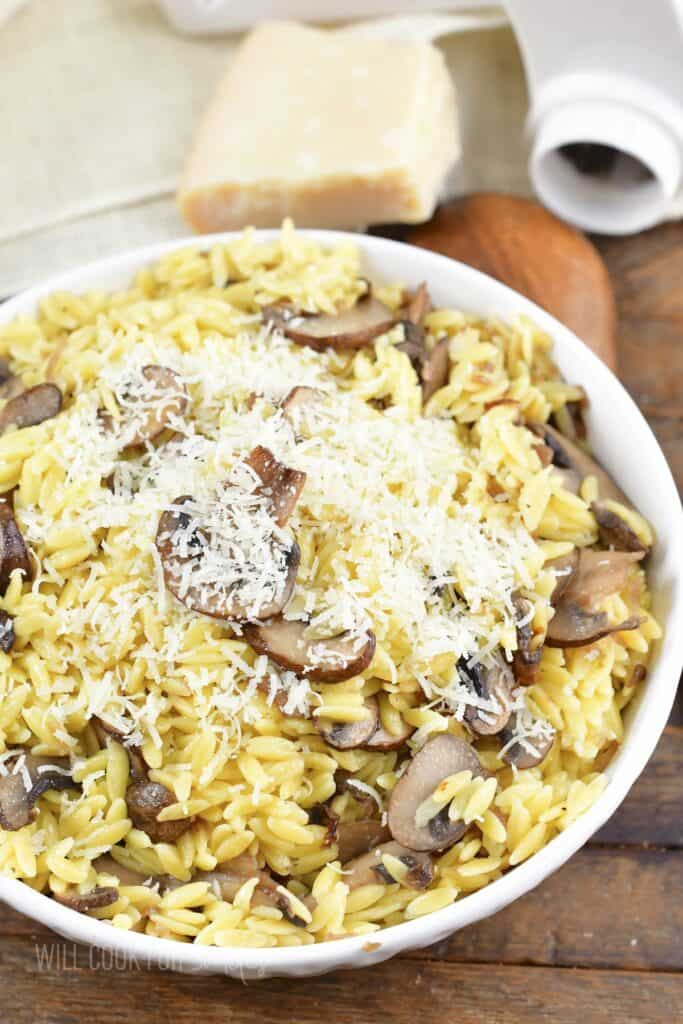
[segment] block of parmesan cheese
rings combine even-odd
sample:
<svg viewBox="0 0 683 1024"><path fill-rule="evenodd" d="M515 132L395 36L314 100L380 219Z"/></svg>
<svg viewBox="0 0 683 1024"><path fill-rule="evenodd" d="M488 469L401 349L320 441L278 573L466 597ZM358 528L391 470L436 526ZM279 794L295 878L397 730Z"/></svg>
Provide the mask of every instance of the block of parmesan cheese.
<svg viewBox="0 0 683 1024"><path fill-rule="evenodd" d="M259 227L277 226L288 215L300 226L349 228L384 222L420 222L431 217L441 185L459 153L456 106L453 84L440 52L430 44L359 38L352 33L318 30L285 21L259 25L240 45L202 120L187 162L178 197L181 211L192 227L201 232L240 228L249 224Z"/></svg>

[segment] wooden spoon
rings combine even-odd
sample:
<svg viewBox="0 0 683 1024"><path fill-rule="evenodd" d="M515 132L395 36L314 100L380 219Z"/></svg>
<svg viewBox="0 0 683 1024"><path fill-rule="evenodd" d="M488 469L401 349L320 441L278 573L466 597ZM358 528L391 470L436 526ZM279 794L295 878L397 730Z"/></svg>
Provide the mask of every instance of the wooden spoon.
<svg viewBox="0 0 683 1024"><path fill-rule="evenodd" d="M571 329L612 369L616 370L616 307L607 269L595 247L584 235L549 212L538 203L521 197L482 193L464 197L440 207L428 223L399 229L399 236L406 242L446 255L483 271L534 301Z"/></svg>

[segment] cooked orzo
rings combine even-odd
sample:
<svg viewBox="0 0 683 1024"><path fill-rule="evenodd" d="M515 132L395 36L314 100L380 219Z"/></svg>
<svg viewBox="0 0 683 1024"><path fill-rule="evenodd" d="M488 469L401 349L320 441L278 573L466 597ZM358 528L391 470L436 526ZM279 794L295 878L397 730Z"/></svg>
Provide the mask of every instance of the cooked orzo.
<svg viewBox="0 0 683 1024"><path fill-rule="evenodd" d="M353 244L327 250L286 224L279 238L265 243L249 232L226 245L173 251L117 293L52 294L35 315L0 327L4 402L0 414L0 870L72 908L146 934L218 946L299 945L373 931L445 907L529 858L591 805L606 784L601 771L622 740L622 712L644 678L649 646L660 634L651 614L642 562L653 542L650 528L584 447L582 389L562 380L551 358L552 340L527 320L505 323L431 305L427 285L408 294L400 284L366 281Z"/></svg>

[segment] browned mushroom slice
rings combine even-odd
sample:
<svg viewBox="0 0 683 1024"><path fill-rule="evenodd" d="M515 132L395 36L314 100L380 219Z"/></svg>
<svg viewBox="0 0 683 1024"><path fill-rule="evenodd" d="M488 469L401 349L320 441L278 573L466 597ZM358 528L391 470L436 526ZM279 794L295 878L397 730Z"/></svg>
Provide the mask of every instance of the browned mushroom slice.
<svg viewBox="0 0 683 1024"><path fill-rule="evenodd" d="M125 797L129 815L135 827L145 832L154 843L173 843L191 827L193 819L182 819L160 822L157 817L164 808L176 802L175 796L162 784L145 779L133 783L127 790Z"/></svg>
<svg viewBox="0 0 683 1024"><path fill-rule="evenodd" d="M356 779L350 772L341 769L336 771L335 776L336 790L337 794L348 793L364 811L365 818L369 819L378 815L381 809L378 801L371 791L365 787L361 780Z"/></svg>
<svg viewBox="0 0 683 1024"><path fill-rule="evenodd" d="M532 445L532 446L538 456L543 468L545 468L553 463L553 450L548 445L541 441L540 441Z"/></svg>
<svg viewBox="0 0 683 1024"><path fill-rule="evenodd" d="M470 665L467 658L460 657L457 666L460 677L477 698L484 703L484 707L467 703L464 714L465 720L474 733L481 735L493 735L501 731L508 721L510 714L510 691L511 681L509 672L498 665L488 667L479 662Z"/></svg>
<svg viewBox="0 0 683 1024"><path fill-rule="evenodd" d="M425 343L425 333L421 322L432 307L426 283L423 282L412 296L408 304L405 318L402 322L404 328L405 340L397 344L396 348L407 355L421 382L423 404L427 403L433 394L447 383L449 369L448 338L442 338L428 354Z"/></svg>
<svg viewBox="0 0 683 1024"><path fill-rule="evenodd" d="M295 428L306 413L320 403L323 398L324 393L315 387L303 386L297 386L290 390L283 400L280 407L284 416Z"/></svg>
<svg viewBox="0 0 683 1024"><path fill-rule="evenodd" d="M404 318L401 322L404 330L404 341L396 345L397 350L407 355L415 371L421 376L423 366L427 357L425 345L425 336L422 321L431 308L431 301L426 283L424 281L413 294L409 295Z"/></svg>
<svg viewBox="0 0 683 1024"><path fill-rule="evenodd" d="M549 628L546 643L552 647L577 647L591 644L613 633L636 629L641 623L640 616L630 616L619 624L609 624L605 612L589 612L575 604L563 602L558 608Z"/></svg>
<svg viewBox="0 0 683 1024"><path fill-rule="evenodd" d="M568 402L557 410L551 416L551 421L554 427L564 436L575 442L580 442L586 439L587 433L584 415L589 403L585 391L581 388L582 395L579 400Z"/></svg>
<svg viewBox="0 0 683 1024"><path fill-rule="evenodd" d="M647 552L647 548L630 526L623 518L601 501L592 502L591 509L598 524L600 541L606 547L611 547L618 551L631 552Z"/></svg>
<svg viewBox="0 0 683 1024"><path fill-rule="evenodd" d="M344 880L351 891L363 886L381 883L392 884L398 881L413 889L422 890L428 887L434 876L434 864L429 854L417 852L403 846L397 842L388 842L376 846L367 853L344 864L342 868ZM382 859L386 854L400 861L407 870L399 879L393 877L384 864Z"/></svg>
<svg viewBox="0 0 683 1024"><path fill-rule="evenodd" d="M69 771L69 759L61 757L34 756L28 752L5 764L9 774L0 777L0 828L10 831L15 831L31 823L37 815L35 805L39 797L49 790L62 790L70 788L78 788Z"/></svg>
<svg viewBox="0 0 683 1024"><path fill-rule="evenodd" d="M127 451L141 446L156 439L167 430L172 429L174 421L185 413L189 404L189 395L179 375L170 368L154 364L143 366L141 376L144 380L140 394L136 393L126 406L123 422L116 421L109 413L104 412L100 414L100 419L106 431L110 433L121 431L123 443L122 450Z"/></svg>
<svg viewBox="0 0 683 1024"><path fill-rule="evenodd" d="M115 877L120 885L131 886L143 885L152 880L148 876L134 870L118 863L110 854L103 854L97 858L92 862L93 868L100 874L105 874Z"/></svg>
<svg viewBox="0 0 683 1024"><path fill-rule="evenodd" d="M270 513L280 527L284 526L289 518L302 492L306 479L306 473L288 467L276 459L270 450L262 446L258 446L251 451L245 462L261 479L261 484L254 493L266 498L270 505Z"/></svg>
<svg viewBox="0 0 683 1024"><path fill-rule="evenodd" d="M331 683L337 683L358 675L368 667L374 655L376 641L374 633L370 630L360 634L348 631L327 639L310 639L306 636L307 622L300 620L287 620L278 616L257 624L244 624L244 637L257 653L265 654L279 665L313 681Z"/></svg>
<svg viewBox="0 0 683 1024"><path fill-rule="evenodd" d="M49 383L43 383L22 392L9 400L0 413L0 433L4 432L12 425L19 429L39 424L57 415L61 409L62 403L62 392L56 385Z"/></svg>
<svg viewBox="0 0 683 1024"><path fill-rule="evenodd" d="M22 393L25 389L21 378L12 371L10 364L6 359L0 357L0 398L8 400L13 398Z"/></svg>
<svg viewBox="0 0 683 1024"><path fill-rule="evenodd" d="M147 778L148 772L148 767L143 757L140 747L126 742L126 735L105 720L97 716L93 716L91 723L101 749L106 747L109 737L124 747L129 759L131 778L136 782Z"/></svg>
<svg viewBox="0 0 683 1024"><path fill-rule="evenodd" d="M579 566L580 552L578 548L573 548L569 554L553 559L546 563L545 568L552 570L555 576L555 584L551 596L551 604L557 603L573 578Z"/></svg>
<svg viewBox="0 0 683 1024"><path fill-rule="evenodd" d="M554 457L554 464L560 468L572 470L580 476L581 480L590 475L594 476L597 480L599 493L602 499L611 499L622 503L626 505L630 505L628 498L604 469L589 455L583 449L563 435L548 423L543 426L545 443L553 449Z"/></svg>
<svg viewBox="0 0 683 1024"><path fill-rule="evenodd" d="M328 802L315 804L308 811L309 819L310 824L322 825L326 831L323 841L323 846L327 847L337 842L339 822L339 815L332 810Z"/></svg>
<svg viewBox="0 0 683 1024"><path fill-rule="evenodd" d="M293 896L286 888L275 881L266 869L259 868L255 859L248 854L243 854L238 857L222 864L210 872L196 872L191 880L207 882L217 898L231 902L243 884L256 877L258 882L251 899L252 906L270 906L279 909L290 922L298 926L303 926L307 923L300 915L300 911L295 905Z"/></svg>
<svg viewBox="0 0 683 1024"><path fill-rule="evenodd" d="M600 551L584 548L579 551L578 565L561 594L562 599L569 597L585 607L589 607L599 600L622 590L627 581L631 567L644 557L643 552L630 552Z"/></svg>
<svg viewBox="0 0 683 1024"><path fill-rule="evenodd" d="M410 322L416 325L421 325L424 318L432 309L432 303L427 284L423 281L411 296L406 309L406 319Z"/></svg>
<svg viewBox="0 0 683 1024"><path fill-rule="evenodd" d="M368 697L364 703L368 713L364 719L353 722L340 722L325 718L316 718L315 724L318 731L328 745L339 750L347 750L360 747L367 743L376 731L379 721L379 713L377 701L374 697Z"/></svg>
<svg viewBox="0 0 683 1024"><path fill-rule="evenodd" d="M626 582L631 565L643 557L643 552L603 552L581 549L578 565L557 601L553 595L555 614L549 624L546 641L549 646L562 647L575 647L590 644L612 633L635 629L640 625L640 617L636 614L617 624L609 624L606 612L595 610L596 604L605 597L621 590Z"/></svg>
<svg viewBox="0 0 683 1024"><path fill-rule="evenodd" d="M0 594L4 594L9 584L11 575L14 570L20 569L26 579L32 578L32 567L28 551L14 516L12 492L0 496Z"/></svg>
<svg viewBox="0 0 683 1024"><path fill-rule="evenodd" d="M338 858L343 863L368 851L391 838L390 831L375 818L346 822L339 822L336 831L336 843L338 847Z"/></svg>
<svg viewBox="0 0 683 1024"><path fill-rule="evenodd" d="M52 897L55 901L68 908L81 913L86 913L91 910L109 906L118 900L118 888L97 886L87 892L81 893L76 889L71 888L62 893L54 893Z"/></svg>
<svg viewBox="0 0 683 1024"><path fill-rule="evenodd" d="M424 851L441 850L451 846L464 835L468 827L463 821L450 819L448 804L424 826L418 825L416 818L418 809L434 792L439 784L448 776L464 770L470 770L473 776L482 776L483 770L476 753L465 740L443 732L431 738L412 759L408 767L395 785L390 798L388 809L388 825L394 839L410 850Z"/></svg>
<svg viewBox="0 0 683 1024"><path fill-rule="evenodd" d="M648 551L647 547L634 532L631 526L614 511L609 509L605 503L609 501L614 501L628 508L634 508L628 498L604 469L580 447L549 424L544 424L537 430L554 452L553 464L558 467L563 477L563 485L577 493L581 483L586 476L593 476L597 479L598 497L591 507L598 523L601 539L604 544L623 551Z"/></svg>
<svg viewBox="0 0 683 1024"><path fill-rule="evenodd" d="M334 314L302 315L285 306L272 306L263 308L264 321L278 329L294 342L322 351L327 347L343 350L353 350L367 346L394 326L398 319L392 310L370 294L361 297L353 306Z"/></svg>
<svg viewBox="0 0 683 1024"><path fill-rule="evenodd" d="M13 619L7 612L0 610L0 650L4 653L9 653L13 647L15 639L15 635Z"/></svg>
<svg viewBox="0 0 683 1024"><path fill-rule="evenodd" d="M265 563L262 579L256 565L250 573L235 575L235 567L226 567L226 579L216 574L215 560L210 559L212 544L210 535L196 523L191 513L181 511L177 507L194 502L190 496L185 495L174 500L175 510L168 510L161 515L155 541L160 557L166 588L182 603L193 610L216 618L240 622L250 619L268 618L275 615L285 607L293 591L301 553L296 542L271 534L263 543L264 550L259 554Z"/></svg>
<svg viewBox="0 0 683 1024"><path fill-rule="evenodd" d="M449 372L449 338L441 338L427 357L421 372L422 386L422 395L423 403L426 404L435 392L447 384Z"/></svg>
<svg viewBox="0 0 683 1024"><path fill-rule="evenodd" d="M500 734L500 738L502 745L500 757L504 762L521 770L535 767L545 759L553 745L555 733L551 726L547 723L539 721L533 722L530 728L523 728L522 719L528 716L520 716L517 712L513 712L508 724Z"/></svg>
<svg viewBox="0 0 683 1024"><path fill-rule="evenodd" d="M535 634L532 627L531 621L527 621L531 607L531 603L520 595L516 593L513 597L513 605L517 622L516 628L517 648L513 654L513 672L516 682L526 687L536 682L543 649L542 639Z"/></svg>
<svg viewBox="0 0 683 1024"><path fill-rule="evenodd" d="M401 732L397 735L389 732L379 721L376 730L368 740L362 744L363 749L387 752L398 750L402 748L416 729L402 719Z"/></svg>

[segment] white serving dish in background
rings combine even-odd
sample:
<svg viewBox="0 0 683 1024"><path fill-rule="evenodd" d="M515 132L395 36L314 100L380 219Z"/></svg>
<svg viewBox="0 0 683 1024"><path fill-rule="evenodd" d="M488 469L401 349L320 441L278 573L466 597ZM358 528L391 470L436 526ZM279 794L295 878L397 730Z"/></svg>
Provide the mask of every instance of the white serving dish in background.
<svg viewBox="0 0 683 1024"><path fill-rule="evenodd" d="M191 972L221 973L246 980L274 976L306 977L335 969L373 965L405 950L425 947L513 902L556 870L592 836L619 806L651 756L667 720L683 664L683 518L676 486L658 443L636 405L612 373L570 331L530 301L478 271L428 251L376 237L312 231L306 233L329 245L352 241L362 249L370 277L400 281L413 288L425 279L436 304L510 318L521 312L529 316L554 337L556 359L566 379L584 386L590 401L589 438L599 458L654 527L658 539L648 564L654 613L665 628L663 640L657 645L646 683L627 713L626 741L607 771L608 786L593 807L545 848L489 886L433 914L367 935L296 948L225 949L191 945L120 930L62 906L19 881L0 878L0 899L69 939L116 951L117 961ZM217 235L190 238L137 250L60 275L0 306L0 323L33 311L41 297L54 290L116 289L125 285L136 271L171 250L188 244L202 248L235 236ZM262 230L256 237L272 237L275 232ZM585 905L586 921L590 920L591 908Z"/></svg>

